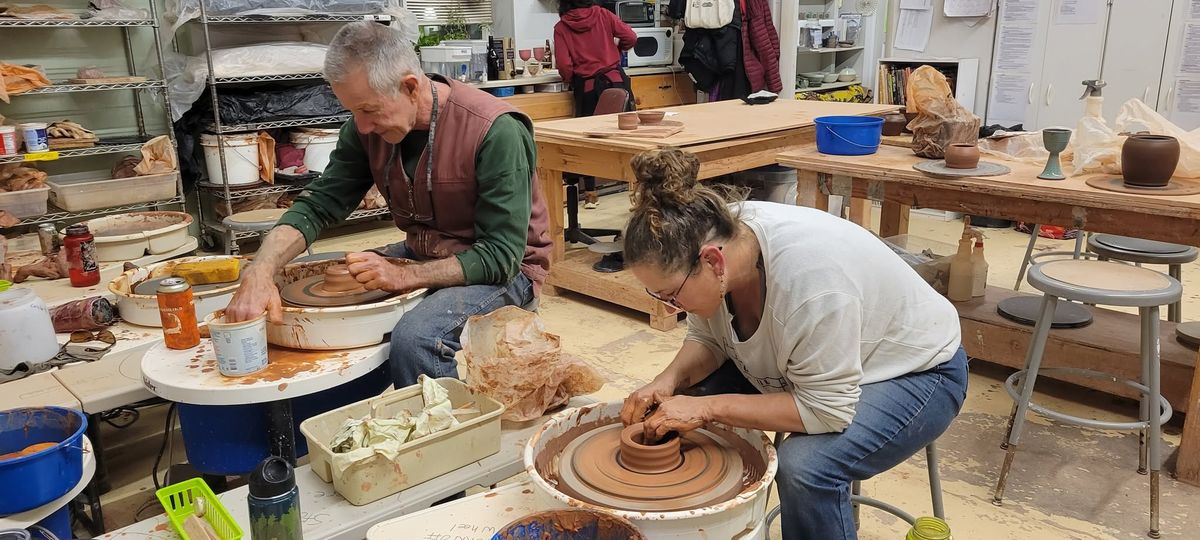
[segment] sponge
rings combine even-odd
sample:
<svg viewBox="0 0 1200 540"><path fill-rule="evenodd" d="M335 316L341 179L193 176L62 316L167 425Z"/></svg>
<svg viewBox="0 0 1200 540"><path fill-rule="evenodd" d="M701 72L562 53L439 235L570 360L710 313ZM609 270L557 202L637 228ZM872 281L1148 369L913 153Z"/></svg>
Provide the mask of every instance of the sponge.
<svg viewBox="0 0 1200 540"><path fill-rule="evenodd" d="M222 258L209 260L183 263L176 265L173 270L174 276L183 278L193 285L233 282L239 278L240 262L237 258Z"/></svg>

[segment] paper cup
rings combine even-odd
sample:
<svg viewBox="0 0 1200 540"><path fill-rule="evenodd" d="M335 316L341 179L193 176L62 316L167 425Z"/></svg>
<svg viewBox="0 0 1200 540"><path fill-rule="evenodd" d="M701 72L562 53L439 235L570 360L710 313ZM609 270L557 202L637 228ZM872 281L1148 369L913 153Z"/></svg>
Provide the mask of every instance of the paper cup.
<svg viewBox="0 0 1200 540"><path fill-rule="evenodd" d="M234 323L225 323L223 309L208 315L205 319L211 338L220 374L227 376L238 376L247 375L261 370L267 366L268 360L265 313L252 320Z"/></svg>

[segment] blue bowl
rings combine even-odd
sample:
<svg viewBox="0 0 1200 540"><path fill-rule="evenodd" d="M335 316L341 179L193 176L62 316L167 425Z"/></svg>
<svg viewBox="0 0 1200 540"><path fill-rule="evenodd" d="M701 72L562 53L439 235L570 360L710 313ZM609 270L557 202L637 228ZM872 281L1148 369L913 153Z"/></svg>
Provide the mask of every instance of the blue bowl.
<svg viewBox="0 0 1200 540"><path fill-rule="evenodd" d="M826 116L814 118L816 129L816 145L819 152L824 154L839 155L866 155L875 153L881 143L883 119L878 117L860 116Z"/></svg>
<svg viewBox="0 0 1200 540"><path fill-rule="evenodd" d="M493 540L644 540L644 537L636 527L625 518L593 510L574 508L539 512L525 516L504 526L491 539Z"/></svg>
<svg viewBox="0 0 1200 540"><path fill-rule="evenodd" d="M0 504L0 515L14 514L42 506L64 495L78 483L82 476L82 438L87 426L87 419L81 411L58 407L38 407L0 411L0 454L16 453L33 444L54 442L56 446L30 455L0 461Z"/></svg>

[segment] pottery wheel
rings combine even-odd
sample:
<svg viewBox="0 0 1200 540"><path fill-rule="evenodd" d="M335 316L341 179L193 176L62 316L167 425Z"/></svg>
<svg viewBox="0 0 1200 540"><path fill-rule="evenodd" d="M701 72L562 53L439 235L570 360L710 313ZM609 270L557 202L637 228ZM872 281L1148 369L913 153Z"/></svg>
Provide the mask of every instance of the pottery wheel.
<svg viewBox="0 0 1200 540"><path fill-rule="evenodd" d="M638 511L672 511L699 508L729 500L742 490L743 465L740 453L719 435L704 429L695 430L679 436L670 436L662 443L651 446L641 445L641 423L626 428L617 423L600 427L579 436L566 446L558 457L558 489L575 498L610 508ZM636 440L632 445L627 442L631 435Z"/></svg>
<svg viewBox="0 0 1200 540"><path fill-rule="evenodd" d="M280 293L284 302L294 305L312 307L337 307L370 303L391 296L390 292L379 290L367 290L350 275L345 265L331 265L323 274L299 280L285 286Z"/></svg>
<svg viewBox="0 0 1200 540"><path fill-rule="evenodd" d="M1092 176L1086 179L1085 183L1093 188L1122 193L1129 193L1153 196L1182 196L1200 194L1200 183L1190 179L1173 178L1166 187L1139 187L1126 184L1121 176Z"/></svg>
<svg viewBox="0 0 1200 540"><path fill-rule="evenodd" d="M960 169L947 167L944 160L917 161L913 166L914 169L928 175L939 177L972 177L1005 175L1010 172L1009 167L996 163L981 160L975 168L967 169Z"/></svg>
<svg viewBox="0 0 1200 540"><path fill-rule="evenodd" d="M157 278L148 279L138 283L134 286L132 293L140 295L146 295L153 296L157 295L157 286L164 280L172 278L174 276L165 276ZM224 288L241 281L241 273L235 281L216 283L195 285L191 287L193 295Z"/></svg>

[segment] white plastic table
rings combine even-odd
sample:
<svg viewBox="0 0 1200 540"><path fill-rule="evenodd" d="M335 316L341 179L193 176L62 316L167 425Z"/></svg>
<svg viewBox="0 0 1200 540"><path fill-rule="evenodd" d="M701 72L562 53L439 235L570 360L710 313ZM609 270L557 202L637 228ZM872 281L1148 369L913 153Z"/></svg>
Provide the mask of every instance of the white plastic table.
<svg viewBox="0 0 1200 540"><path fill-rule="evenodd" d="M500 449L498 453L429 481L363 506L353 506L334 491L332 484L323 482L306 464L297 468L296 477L301 499L300 505L304 537L337 540L362 540L372 526L381 522L428 508L434 503L473 486L491 486L524 471L522 456L526 441L550 416L546 415L538 419L522 423L502 422ZM169 540L178 538L168 525L165 515L160 515L98 537L105 539L124 539L129 538ZM244 531L248 531L247 487L243 486L217 496ZM577 407L596 402L588 396L571 399L568 407ZM405 534L394 538L415 539L419 538ZM437 506L441 509L456 502Z"/></svg>
<svg viewBox="0 0 1200 540"><path fill-rule="evenodd" d="M339 386L370 372L385 362L390 345L386 344L334 351L303 351L271 347L268 351L268 366L259 372L241 377L227 377L220 374L211 340L206 338L195 348L184 350L171 350L161 341L151 346L142 357L141 368L143 384L154 394L171 401L195 405L237 405L263 403L267 405L268 435L272 455L283 457L295 464L295 439L290 400Z"/></svg>

